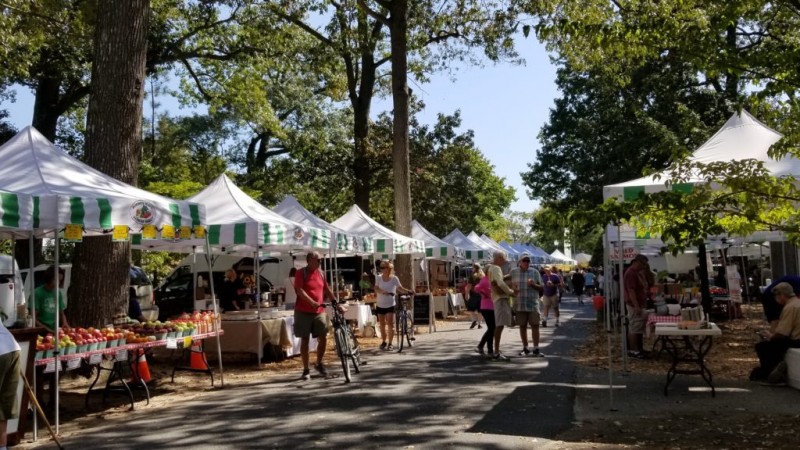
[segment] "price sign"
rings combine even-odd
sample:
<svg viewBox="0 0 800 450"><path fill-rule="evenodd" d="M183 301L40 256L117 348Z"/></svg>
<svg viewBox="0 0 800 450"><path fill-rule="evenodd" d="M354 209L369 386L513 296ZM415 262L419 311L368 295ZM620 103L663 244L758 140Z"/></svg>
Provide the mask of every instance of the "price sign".
<svg viewBox="0 0 800 450"><path fill-rule="evenodd" d="M181 226L179 229L179 237L180 239L184 239L186 240L191 239L192 229L190 226Z"/></svg>
<svg viewBox="0 0 800 450"><path fill-rule="evenodd" d="M205 239L206 230L205 227L201 226L195 226L194 229L194 234L196 238L201 239Z"/></svg>
<svg viewBox="0 0 800 450"><path fill-rule="evenodd" d="M128 353L127 349L118 349L117 351L116 349L115 357L117 361L127 361L128 359Z"/></svg>
<svg viewBox="0 0 800 450"><path fill-rule="evenodd" d="M56 365L57 363L58 370L61 371L62 369L61 361L59 360L55 360L50 362L45 366L44 373L53 373L56 369Z"/></svg>
<svg viewBox="0 0 800 450"><path fill-rule="evenodd" d="M161 235L162 239L175 239L175 227L171 225L164 224L162 227Z"/></svg>
<svg viewBox="0 0 800 450"><path fill-rule="evenodd" d="M169 349L177 349L177 339L175 338L168 338L166 341L166 348Z"/></svg>
<svg viewBox="0 0 800 450"><path fill-rule="evenodd" d="M76 369L81 366L80 365L81 363L81 359L82 358L78 357L76 358L72 358L67 360L67 371Z"/></svg>
<svg viewBox="0 0 800 450"><path fill-rule="evenodd" d="M71 242L82 242L82 233L83 229L82 225L76 224L66 224L64 232L64 240Z"/></svg>
<svg viewBox="0 0 800 450"><path fill-rule="evenodd" d="M142 228L142 239L145 240L153 240L157 239L157 229L155 225L144 225Z"/></svg>
<svg viewBox="0 0 800 450"><path fill-rule="evenodd" d="M183 346L184 348L189 347L192 345L193 340L191 336L188 336L183 338Z"/></svg>
<svg viewBox="0 0 800 450"><path fill-rule="evenodd" d="M96 354L91 354L89 357L89 364L96 365L94 364L99 364L102 360L102 354L98 353L94 353Z"/></svg>
<svg viewBox="0 0 800 450"><path fill-rule="evenodd" d="M113 229L112 240L116 242L124 242L129 240L129 229L127 225L115 225Z"/></svg>

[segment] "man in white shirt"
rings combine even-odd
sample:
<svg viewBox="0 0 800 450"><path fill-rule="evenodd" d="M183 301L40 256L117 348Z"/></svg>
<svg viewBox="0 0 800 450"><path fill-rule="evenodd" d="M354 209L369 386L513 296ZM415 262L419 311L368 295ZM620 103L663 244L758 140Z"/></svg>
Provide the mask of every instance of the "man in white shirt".
<svg viewBox="0 0 800 450"><path fill-rule="evenodd" d="M18 417L17 390L19 381L20 369L20 347L16 340L1 322L0 325L0 450L7 450L7 421Z"/></svg>
<svg viewBox="0 0 800 450"><path fill-rule="evenodd" d="M503 275L501 267L505 265L506 261L506 252L498 251L493 254L493 263L487 266L487 275L492 286L492 296L496 325L494 339L494 353L493 358L497 361L510 361L507 357L500 352L500 343L504 326L513 326L513 316L509 299L513 294L513 290L506 283L503 279Z"/></svg>

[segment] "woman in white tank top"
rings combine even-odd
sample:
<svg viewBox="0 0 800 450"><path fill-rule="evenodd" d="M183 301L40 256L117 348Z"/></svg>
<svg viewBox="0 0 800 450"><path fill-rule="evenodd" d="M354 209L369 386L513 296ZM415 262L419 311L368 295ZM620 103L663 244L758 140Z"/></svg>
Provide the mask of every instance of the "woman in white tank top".
<svg viewBox="0 0 800 450"><path fill-rule="evenodd" d="M384 350L393 350L394 324L395 298L398 291L401 293L413 294L413 291L407 289L402 286L398 277L394 275L394 266L389 260L382 260L380 265L381 269L381 274L376 277L375 288L377 295L377 303L376 312L379 322L381 335L383 339L380 349Z"/></svg>

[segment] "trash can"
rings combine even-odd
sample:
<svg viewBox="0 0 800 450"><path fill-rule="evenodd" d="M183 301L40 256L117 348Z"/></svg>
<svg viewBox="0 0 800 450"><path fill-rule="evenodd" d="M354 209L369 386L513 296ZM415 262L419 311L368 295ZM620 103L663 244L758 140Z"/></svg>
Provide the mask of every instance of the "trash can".
<svg viewBox="0 0 800 450"><path fill-rule="evenodd" d="M597 322L604 322L605 320L604 316L605 310L604 306L605 302L605 297L598 295L592 296L592 299L594 308L596 312L596 318Z"/></svg>

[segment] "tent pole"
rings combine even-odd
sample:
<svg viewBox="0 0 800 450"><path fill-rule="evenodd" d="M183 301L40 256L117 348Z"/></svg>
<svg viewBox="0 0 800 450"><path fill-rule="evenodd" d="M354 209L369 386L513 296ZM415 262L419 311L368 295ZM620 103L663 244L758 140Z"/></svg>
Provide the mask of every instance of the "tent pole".
<svg viewBox="0 0 800 450"><path fill-rule="evenodd" d="M208 232L205 235L205 243L206 257L208 262L211 294L214 312L214 317L216 334L217 354L220 373L220 383L222 388L224 388L224 377L219 330L216 326L218 320L221 325L221 317L219 312L218 303L215 291L213 272L213 260L211 257L211 250Z"/></svg>
<svg viewBox="0 0 800 450"><path fill-rule="evenodd" d="M60 417L59 412L60 406L59 383L59 359L61 354L59 350L59 338L60 316L61 311L60 306L60 299L61 295L60 288L60 268L59 264L60 252L60 240L58 227L57 225L55 236L54 264L55 268L55 289L56 293L55 298L55 315L54 332L55 336L54 361L54 386L51 386L51 391L55 393L55 433L59 434ZM58 207L58 195L56 198L56 212Z"/></svg>
<svg viewBox="0 0 800 450"><path fill-rule="evenodd" d="M619 249L619 269L618 273L619 283L619 290L620 306L619 304L620 316L623 321L624 325L621 329L621 348L622 352L623 372L628 373L627 346L627 337L628 321L626 312L624 278L624 244L621 238L621 227L619 223L617 226L617 237Z"/></svg>
<svg viewBox="0 0 800 450"><path fill-rule="evenodd" d="M34 256L34 241L35 237L33 229L32 231L31 229L29 241L29 271L27 279L24 284L29 287L25 290L27 291L31 300L31 308L32 322L33 326L36 326L36 308L33 294L34 282L34 271L35 267ZM35 442L38 438L38 415L33 413L33 439ZM33 392L36 392L38 379L36 375L37 371L33 370L32 380Z"/></svg>
<svg viewBox="0 0 800 450"><path fill-rule="evenodd" d="M260 323L262 319L261 314L261 304L260 281L260 262L258 245L254 255L254 280L256 291L256 299L257 319ZM263 347L261 346L263 335L262 327L259 325L257 328L257 333L258 363L261 367L263 356Z"/></svg>
<svg viewBox="0 0 800 450"><path fill-rule="evenodd" d="M608 366L609 384L609 410L615 410L614 406L613 389L613 361L612 338L612 332L610 315L611 311L610 300L610 291L608 288L608 282L610 277L607 270L610 266L609 237L607 227L603 235L604 245L603 244L604 254L603 258L604 284L603 288L606 300L603 305L605 317L605 323L607 339Z"/></svg>
<svg viewBox="0 0 800 450"><path fill-rule="evenodd" d="M432 284L432 277L430 273L430 261L426 259L427 272L428 280L428 284L427 291L428 289L429 308L428 306L429 314L429 328L428 332L431 333L431 331L436 332L435 316L434 305L431 288Z"/></svg>

